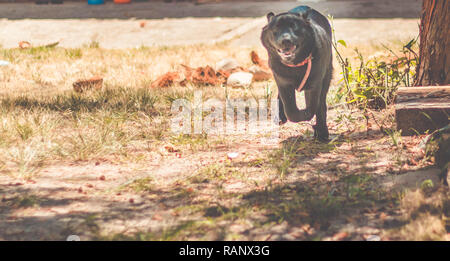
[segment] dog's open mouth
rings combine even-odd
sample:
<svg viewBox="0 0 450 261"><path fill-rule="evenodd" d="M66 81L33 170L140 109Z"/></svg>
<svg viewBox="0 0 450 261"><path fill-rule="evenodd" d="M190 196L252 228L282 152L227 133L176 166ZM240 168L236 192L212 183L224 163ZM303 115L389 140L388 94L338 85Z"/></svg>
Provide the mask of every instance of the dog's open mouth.
<svg viewBox="0 0 450 261"><path fill-rule="evenodd" d="M290 58L294 56L295 55L296 45L293 45L287 48L279 49L277 50L280 57L285 58Z"/></svg>

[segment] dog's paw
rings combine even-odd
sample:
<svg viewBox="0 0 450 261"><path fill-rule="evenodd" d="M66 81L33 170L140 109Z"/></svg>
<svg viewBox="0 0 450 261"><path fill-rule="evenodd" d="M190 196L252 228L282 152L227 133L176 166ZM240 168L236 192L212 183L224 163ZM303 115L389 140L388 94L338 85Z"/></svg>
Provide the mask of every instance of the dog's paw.
<svg viewBox="0 0 450 261"><path fill-rule="evenodd" d="M313 126L314 132L314 139L320 142L327 143L331 140L329 138L329 133L327 128L320 128L316 126Z"/></svg>

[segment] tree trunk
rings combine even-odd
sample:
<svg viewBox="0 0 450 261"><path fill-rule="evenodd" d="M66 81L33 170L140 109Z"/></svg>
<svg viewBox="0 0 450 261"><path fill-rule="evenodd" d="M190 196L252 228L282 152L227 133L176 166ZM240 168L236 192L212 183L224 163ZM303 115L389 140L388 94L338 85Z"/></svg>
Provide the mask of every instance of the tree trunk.
<svg viewBox="0 0 450 261"><path fill-rule="evenodd" d="M423 4L420 27L420 55L416 78L414 85L417 86L425 86L446 85L450 84L450 79L448 66L450 66L450 0L423 0Z"/></svg>

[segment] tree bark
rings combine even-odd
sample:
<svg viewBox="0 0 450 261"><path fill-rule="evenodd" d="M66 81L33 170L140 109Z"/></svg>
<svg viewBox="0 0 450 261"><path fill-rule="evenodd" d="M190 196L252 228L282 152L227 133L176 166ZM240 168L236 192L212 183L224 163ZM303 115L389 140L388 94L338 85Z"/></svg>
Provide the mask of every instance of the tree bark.
<svg viewBox="0 0 450 261"><path fill-rule="evenodd" d="M423 0L423 4L420 27L420 50L419 63L417 69L416 79L414 83L415 86L425 86L446 85L450 84L450 79L448 66L450 65L450 0Z"/></svg>

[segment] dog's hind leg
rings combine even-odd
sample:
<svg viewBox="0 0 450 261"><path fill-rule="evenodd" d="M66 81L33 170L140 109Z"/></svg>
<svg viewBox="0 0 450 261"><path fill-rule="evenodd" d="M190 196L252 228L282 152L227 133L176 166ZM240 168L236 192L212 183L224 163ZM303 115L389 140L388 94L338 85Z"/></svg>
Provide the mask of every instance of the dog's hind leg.
<svg viewBox="0 0 450 261"><path fill-rule="evenodd" d="M314 137L321 141L328 141L329 137L329 134L327 125L326 121L327 117L327 106L326 99L331 80L331 68L330 68L325 77L320 97L319 107L317 112L316 115L316 125L313 126L314 130Z"/></svg>

